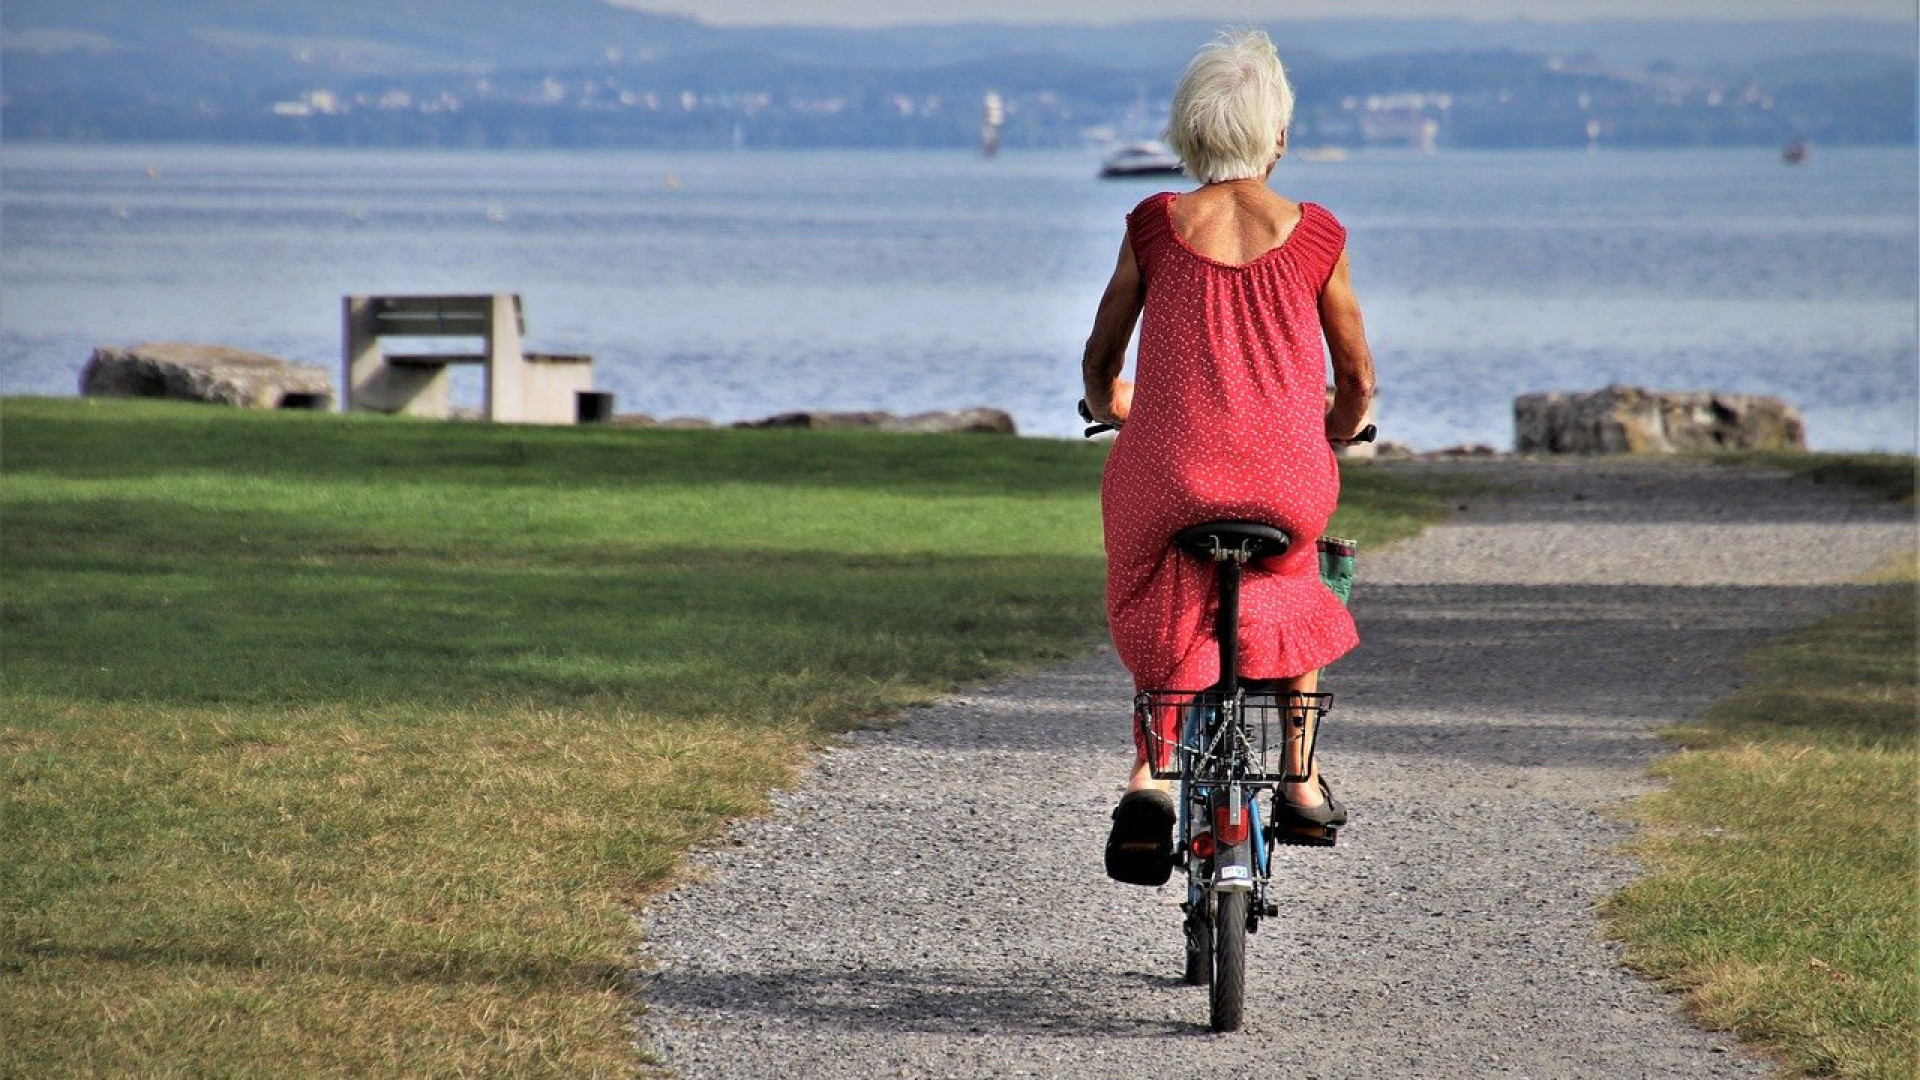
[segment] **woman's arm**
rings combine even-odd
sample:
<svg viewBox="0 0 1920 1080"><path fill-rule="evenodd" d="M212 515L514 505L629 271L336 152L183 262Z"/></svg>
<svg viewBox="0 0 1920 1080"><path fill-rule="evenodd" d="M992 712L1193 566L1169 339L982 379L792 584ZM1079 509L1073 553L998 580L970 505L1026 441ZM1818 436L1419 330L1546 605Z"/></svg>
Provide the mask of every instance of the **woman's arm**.
<svg viewBox="0 0 1920 1080"><path fill-rule="evenodd" d="M1129 241L1123 238L1116 267L1098 306L1092 332L1087 342L1083 359L1083 376L1087 405L1094 419L1104 423L1117 424L1125 421L1131 410L1133 384L1119 377L1125 366L1126 351L1144 303L1144 284Z"/></svg>
<svg viewBox="0 0 1920 1080"><path fill-rule="evenodd" d="M1320 295L1319 308L1323 331L1328 342L1334 374L1335 399L1325 423L1328 439L1348 440L1362 428L1373 396L1375 384L1373 363L1357 298L1353 292L1347 255L1343 252Z"/></svg>

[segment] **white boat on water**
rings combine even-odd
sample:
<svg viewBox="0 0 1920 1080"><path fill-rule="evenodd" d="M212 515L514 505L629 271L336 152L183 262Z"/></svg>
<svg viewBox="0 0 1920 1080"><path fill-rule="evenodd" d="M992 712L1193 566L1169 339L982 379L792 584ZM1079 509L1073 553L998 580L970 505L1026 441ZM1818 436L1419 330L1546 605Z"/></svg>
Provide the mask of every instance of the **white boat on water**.
<svg viewBox="0 0 1920 1080"><path fill-rule="evenodd" d="M1138 142L1122 147L1105 158L1099 176L1106 178L1151 177L1179 175L1182 171L1180 159L1159 142Z"/></svg>

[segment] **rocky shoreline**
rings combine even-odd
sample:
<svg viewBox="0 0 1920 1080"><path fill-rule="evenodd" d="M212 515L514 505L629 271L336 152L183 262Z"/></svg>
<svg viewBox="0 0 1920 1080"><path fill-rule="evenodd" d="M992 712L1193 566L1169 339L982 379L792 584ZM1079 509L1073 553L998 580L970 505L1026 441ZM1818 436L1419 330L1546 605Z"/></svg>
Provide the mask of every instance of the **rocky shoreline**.
<svg viewBox="0 0 1920 1080"><path fill-rule="evenodd" d="M805 410L783 412L766 417L723 424L703 418L686 416L658 419L646 414L618 414L612 421L616 426L675 429L707 429L725 427L741 429L840 430L872 430L902 433L966 433L1018 435L1017 427L1010 413L996 408L977 406L960 409L940 410L903 415L882 411L839 411Z"/></svg>
<svg viewBox="0 0 1920 1080"><path fill-rule="evenodd" d="M1728 450L1805 451L1805 425L1797 408L1779 398L1708 391L1658 391L1615 384L1596 391L1532 393L1514 399L1514 455L1649 455ZM261 409L331 409L337 399L330 374L322 368L217 345L189 343L148 343L123 347L102 346L94 351L79 380L81 396L168 398ZM901 415L883 411L796 410L726 424L687 415L662 419L638 413L609 415L611 394L591 394L606 411L590 412L583 404L578 421L627 427L681 429L870 430L903 433L969 433L1019 436L1014 418L1005 410L982 405ZM1421 452L1404 443L1386 442L1342 448L1342 458L1414 459L1468 459L1506 456L1502 449L1482 442ZM455 419L475 418L455 409Z"/></svg>

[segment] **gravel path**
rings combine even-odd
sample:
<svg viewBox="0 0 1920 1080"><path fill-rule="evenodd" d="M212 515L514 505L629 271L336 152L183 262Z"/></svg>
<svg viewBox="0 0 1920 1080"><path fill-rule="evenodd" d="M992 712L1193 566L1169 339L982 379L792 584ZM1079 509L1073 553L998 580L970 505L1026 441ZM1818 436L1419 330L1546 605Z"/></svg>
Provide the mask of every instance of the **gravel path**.
<svg viewBox="0 0 1920 1080"><path fill-rule="evenodd" d="M642 1038L686 1078L1259 1076L1327 1080L1767 1077L1767 1064L1684 1022L1674 1000L1622 971L1596 932L1594 906L1632 873L1614 848L1627 834L1606 808L1647 789L1646 766L1662 749L1650 730L1692 715L1735 685L1738 655L1769 634L1860 600L1860 586L1841 586L1913 540L1910 515L1850 490L1717 466L1659 461L1500 462L1396 466L1479 477L1499 491L1472 495L1451 523L1363 561L1354 603L1366 643L1330 673L1338 704L1323 733L1322 760L1354 814L1336 849L1283 849L1279 870L1298 884L1250 944L1246 1028L1226 1037L1207 1031L1205 991L1179 982L1178 883L1157 891L1112 884L1100 871L1107 816L1130 760L1126 675L1109 652L912 712L894 731L858 734L822 756L797 789L776 794L773 815L739 825L726 847L695 856L698 880L662 898L646 911Z"/></svg>

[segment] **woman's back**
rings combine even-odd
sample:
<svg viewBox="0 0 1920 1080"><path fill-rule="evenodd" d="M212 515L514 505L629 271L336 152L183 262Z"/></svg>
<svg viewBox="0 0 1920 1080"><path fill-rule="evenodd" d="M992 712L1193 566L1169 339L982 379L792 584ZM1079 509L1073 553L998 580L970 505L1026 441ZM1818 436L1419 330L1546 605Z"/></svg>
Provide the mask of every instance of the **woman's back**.
<svg viewBox="0 0 1920 1080"><path fill-rule="evenodd" d="M1114 452L1124 459L1137 455L1176 462L1176 469L1148 468L1176 482L1190 464L1213 470L1221 460L1283 457L1332 471L1332 457L1323 432L1325 357L1316 296L1344 246L1344 231L1332 215L1317 206L1292 204L1258 185L1225 184L1183 195L1161 194L1143 201L1129 216L1129 240L1144 284L1136 394L1128 432Z"/></svg>
<svg viewBox="0 0 1920 1080"><path fill-rule="evenodd" d="M1246 265L1284 244L1303 216L1300 206L1274 193L1262 180L1209 185L1175 200L1169 207L1174 230L1187 245L1211 260L1232 265Z"/></svg>

